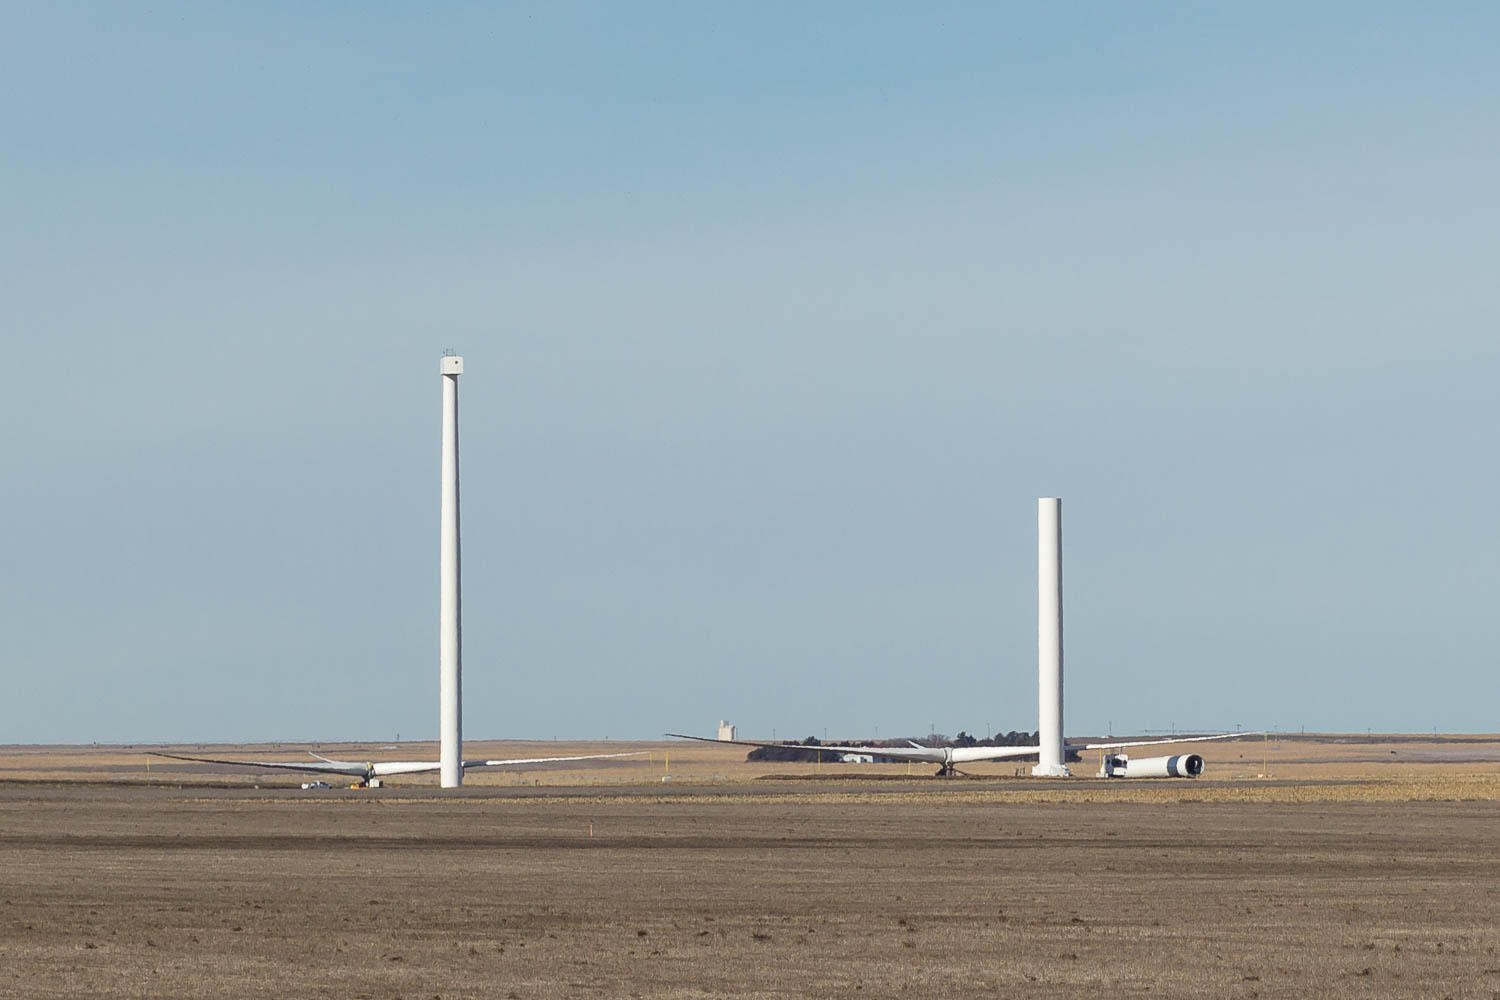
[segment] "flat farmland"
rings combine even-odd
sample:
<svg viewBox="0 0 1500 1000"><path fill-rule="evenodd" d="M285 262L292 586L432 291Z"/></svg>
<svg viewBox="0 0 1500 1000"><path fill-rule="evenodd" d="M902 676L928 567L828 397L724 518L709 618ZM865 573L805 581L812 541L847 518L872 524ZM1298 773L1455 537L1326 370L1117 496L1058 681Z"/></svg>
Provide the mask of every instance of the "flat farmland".
<svg viewBox="0 0 1500 1000"><path fill-rule="evenodd" d="M181 785L97 782L104 749L80 748L26 761L27 773L75 767L80 779L0 780L0 997L852 997L871 996L1490 997L1500 994L1500 782L1485 760L1399 774L1371 763L1366 776L1209 782L1040 782L1001 776L964 781L864 780L803 766L772 781L734 780L742 758L708 746L701 757L652 758L634 777L603 769L596 785L549 784L545 771L439 794L421 781L373 792L215 783L190 770Z"/></svg>
<svg viewBox="0 0 1500 1000"><path fill-rule="evenodd" d="M464 747L468 758L525 758L630 752L636 756L610 760L468 771L466 787L633 786L673 781L717 785L774 779L855 780L926 779L935 769L934 765L747 762L745 747L692 742L466 740ZM1140 749L1140 757L1172 752L1199 752L1207 759L1207 780L1236 782L1262 779L1372 781L1419 778L1500 778L1500 735L1423 736L1369 735L1283 735ZM436 742L322 743L200 744L165 746L0 746L0 785L8 781L106 782L113 784L211 784L244 787L294 786L315 776L190 763L151 756L153 749L188 755L251 760L315 762L308 751L343 760L438 760ZM966 765L964 769L979 779L1003 779L1027 773L1029 762L1001 761ZM394 778L401 787L438 787L436 774ZM1097 751L1071 766L1078 776L1095 775L1099 766Z"/></svg>

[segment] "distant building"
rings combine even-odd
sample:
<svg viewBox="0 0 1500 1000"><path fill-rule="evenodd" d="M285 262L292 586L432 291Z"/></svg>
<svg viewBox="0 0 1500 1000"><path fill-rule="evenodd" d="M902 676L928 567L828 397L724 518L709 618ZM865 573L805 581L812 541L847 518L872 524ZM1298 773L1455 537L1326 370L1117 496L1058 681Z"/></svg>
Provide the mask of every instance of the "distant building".
<svg viewBox="0 0 1500 1000"><path fill-rule="evenodd" d="M736 727L728 722L721 720L718 726L717 739L729 741L736 739Z"/></svg>

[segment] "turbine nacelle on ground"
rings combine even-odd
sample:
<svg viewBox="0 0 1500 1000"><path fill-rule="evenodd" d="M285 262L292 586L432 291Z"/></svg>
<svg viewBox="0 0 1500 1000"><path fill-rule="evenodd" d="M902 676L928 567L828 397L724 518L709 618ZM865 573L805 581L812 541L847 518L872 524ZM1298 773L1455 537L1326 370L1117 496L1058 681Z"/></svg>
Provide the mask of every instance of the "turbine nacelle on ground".
<svg viewBox="0 0 1500 1000"><path fill-rule="evenodd" d="M1105 754L1098 776L1112 778L1198 778L1204 770L1204 758L1197 754L1186 754L1147 758L1132 758L1124 754Z"/></svg>

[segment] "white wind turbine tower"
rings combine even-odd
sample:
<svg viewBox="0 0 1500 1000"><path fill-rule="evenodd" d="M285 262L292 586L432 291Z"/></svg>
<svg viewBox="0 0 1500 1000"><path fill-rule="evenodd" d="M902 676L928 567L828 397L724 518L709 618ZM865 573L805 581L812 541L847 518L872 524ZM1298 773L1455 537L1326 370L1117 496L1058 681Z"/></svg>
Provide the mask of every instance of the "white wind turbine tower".
<svg viewBox="0 0 1500 1000"><path fill-rule="evenodd" d="M1070 772L1064 762L1063 729L1063 646L1061 550L1062 532L1060 498L1039 498L1038 503L1038 602L1039 761L1032 769L1033 776L1069 776Z"/></svg>
<svg viewBox="0 0 1500 1000"><path fill-rule="evenodd" d="M446 353L440 360L443 400L441 470L439 637L440 709L440 787L445 788L459 787L463 776L461 726L461 591L458 436L458 378L463 372L463 357Z"/></svg>

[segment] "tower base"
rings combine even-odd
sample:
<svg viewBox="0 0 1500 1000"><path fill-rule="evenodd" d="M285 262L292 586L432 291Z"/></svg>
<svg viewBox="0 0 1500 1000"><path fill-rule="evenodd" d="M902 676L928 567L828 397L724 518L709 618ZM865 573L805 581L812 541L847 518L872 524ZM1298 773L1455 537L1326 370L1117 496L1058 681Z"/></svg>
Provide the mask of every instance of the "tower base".
<svg viewBox="0 0 1500 1000"><path fill-rule="evenodd" d="M1045 765L1039 764L1032 767L1031 772L1032 776L1049 777L1070 777L1072 772L1064 765L1059 764L1055 765Z"/></svg>

